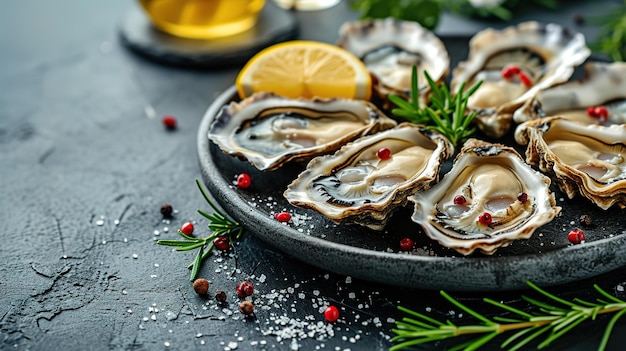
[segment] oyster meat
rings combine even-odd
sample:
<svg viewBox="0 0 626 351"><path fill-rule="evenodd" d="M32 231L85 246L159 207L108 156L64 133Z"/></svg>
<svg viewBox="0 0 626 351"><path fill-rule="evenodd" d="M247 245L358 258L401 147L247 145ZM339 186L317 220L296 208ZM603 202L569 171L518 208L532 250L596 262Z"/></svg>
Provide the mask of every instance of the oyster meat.
<svg viewBox="0 0 626 351"><path fill-rule="evenodd" d="M379 110L375 105L366 101L336 98L332 99L295 99L283 97L267 92L261 92L253 95L239 102L233 102L223 107L217 115L210 128L208 137L225 153L245 159L260 170L276 170L288 161L306 162L318 155L333 152L346 143L359 137L394 127L398 124Z"/></svg>
<svg viewBox="0 0 626 351"><path fill-rule="evenodd" d="M626 63L622 62L609 63L592 61L585 64L584 77L579 80L555 86L539 93L514 112L513 118L516 123L522 123L530 120L557 115L572 120L588 124L626 124ZM588 107L604 106L609 114L606 119L587 114Z"/></svg>
<svg viewBox="0 0 626 351"><path fill-rule="evenodd" d="M481 131L489 137L499 138L505 135L511 128L514 111L540 91L568 80L576 67L584 62L591 53L586 45L584 36L580 33L573 33L556 24L540 24L536 22L525 22L515 26L511 26L502 30L486 29L476 34L470 41L468 59L462 62L452 71L451 90L455 92L464 81L467 89L481 79L483 84L468 100L468 112L477 111L477 116L474 120ZM503 69L513 66L520 72L503 78Z"/></svg>
<svg viewBox="0 0 626 351"><path fill-rule="evenodd" d="M288 187L283 196L293 205L314 210L338 223L355 223L376 230L382 230L395 209L407 203L407 196L416 191L428 188L434 182L438 180L440 170L445 160L452 156L454 148L451 143L442 135L427 130L422 126L405 122L392 129L361 138L344 146L334 154L317 157L310 161L306 169ZM380 157L377 152L382 148L386 148L391 152L389 157Z"/></svg>
<svg viewBox="0 0 626 351"><path fill-rule="evenodd" d="M622 208L626 207L626 124L606 126L592 124L588 125L558 117L548 117L523 123L517 127L515 134L515 141L522 145L527 145L526 156L526 161L552 177L561 190L571 199L578 194L588 199L604 210L614 205Z"/></svg>
<svg viewBox="0 0 626 351"><path fill-rule="evenodd" d="M418 192L407 198L415 204L412 219L423 228L427 236L444 246L451 248L464 255L468 255L478 250L486 254L493 254L498 248L506 246L516 240L530 238L536 229L552 220L562 209L555 204L554 194L548 189L551 182L548 177L532 169L512 147L490 143L476 139L470 139L465 143L457 156L449 173L445 174L441 181L428 190Z"/></svg>
<svg viewBox="0 0 626 351"><path fill-rule="evenodd" d="M391 18L386 19L375 19L344 23L339 30L339 38L337 45L351 52L362 60L374 78L373 86L376 94L385 101L389 92L408 99L410 95L412 71L413 66L417 66L418 78L420 85L420 94L423 98L430 89L423 75L425 70L436 83L444 80L449 70L450 59L444 44L435 34L413 21L403 21Z"/></svg>

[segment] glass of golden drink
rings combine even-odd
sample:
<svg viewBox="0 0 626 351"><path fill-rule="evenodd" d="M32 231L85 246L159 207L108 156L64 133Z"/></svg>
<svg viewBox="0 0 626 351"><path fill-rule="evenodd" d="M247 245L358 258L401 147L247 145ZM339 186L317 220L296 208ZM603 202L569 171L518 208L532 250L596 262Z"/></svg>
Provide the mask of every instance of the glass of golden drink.
<svg viewBox="0 0 626 351"><path fill-rule="evenodd" d="M175 36L192 39L217 39L241 33L252 28L256 23L260 12L265 4L265 0L138 0L149 17L153 25L162 31Z"/></svg>

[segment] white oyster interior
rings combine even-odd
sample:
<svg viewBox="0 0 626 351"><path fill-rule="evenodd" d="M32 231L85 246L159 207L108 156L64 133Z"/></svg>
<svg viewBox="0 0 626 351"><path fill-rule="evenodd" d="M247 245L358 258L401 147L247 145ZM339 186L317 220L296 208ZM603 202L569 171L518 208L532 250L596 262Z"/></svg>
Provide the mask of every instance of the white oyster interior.
<svg viewBox="0 0 626 351"><path fill-rule="evenodd" d="M446 139L438 134L427 132L420 126L403 122L398 127L369 136L363 137L343 147L333 155L320 156L312 160L307 167L283 194L292 205L314 209L336 222L357 223L377 230L381 230L395 208L405 203L407 194L411 192L429 187L431 183L437 180L439 171L444 161L452 155L453 147ZM392 155L387 159L383 160L378 157L377 153L380 148L388 148Z"/></svg>
<svg viewBox="0 0 626 351"><path fill-rule="evenodd" d="M537 165L539 169L554 177L555 181L561 190L571 198L579 194L593 202L601 208L606 209L614 205L626 207L626 124L606 126L591 124L585 124L565 119L561 117L549 117L523 123L517 127L515 134L516 141L520 144L527 145L526 160L531 164Z"/></svg>
<svg viewBox="0 0 626 351"><path fill-rule="evenodd" d="M514 111L542 90L567 81L573 73L575 68L586 60L591 52L586 45L584 36L580 33L572 33L557 24L540 24L536 22L526 22L499 30L490 28L477 33L470 41L470 47L467 60L459 63L454 69L451 84L452 91L457 91L463 82L466 89L480 80L484 82L468 101L468 108L477 112L476 123L483 133L494 138L501 138L511 129ZM501 75L502 68L513 64L517 66L530 78L530 86L526 86L518 76L505 80Z"/></svg>
<svg viewBox="0 0 626 351"><path fill-rule="evenodd" d="M578 80L555 86L538 93L533 99L529 100L515 112L513 117L516 123L521 123L540 118L559 115L557 116L587 124L602 124L606 125L626 123L626 62L615 62L609 63L592 61L584 65L585 73L584 77ZM606 121L587 115L587 107L603 105L608 111L608 117Z"/></svg>
<svg viewBox="0 0 626 351"><path fill-rule="evenodd" d="M377 79L377 84L375 88L380 96L384 97L391 92L408 98L411 87L412 66L417 66L418 80L422 95L428 90L428 85L423 73L426 70L434 81L443 81L449 70L450 60L444 44L435 34L415 22L398 20L391 18L343 23L339 31L339 38L337 45L351 52L361 59L369 70Z"/></svg>
<svg viewBox="0 0 626 351"><path fill-rule="evenodd" d="M415 204L412 220L421 225L427 235L432 239L467 256L477 250L487 254L492 254L500 247L509 245L512 241L529 238L537 228L551 221L561 210L555 203L554 196L549 189L550 179L530 167L513 148L471 139L466 143L456 159L450 172L446 174L440 182L428 190L417 192L408 199ZM492 219L491 224L482 224L478 217L484 213L490 214ZM456 205L454 198L461 194L467 202ZM526 193L527 199L519 196Z"/></svg>
<svg viewBox="0 0 626 351"><path fill-rule="evenodd" d="M211 126L208 137L226 153L244 158L260 170L273 170L290 161L307 161L318 155L333 152L346 143L359 137L397 126L396 122L385 115L374 105L368 101L345 99L294 99L278 96L271 93L258 93L240 102L233 102L223 107L216 117Z"/></svg>

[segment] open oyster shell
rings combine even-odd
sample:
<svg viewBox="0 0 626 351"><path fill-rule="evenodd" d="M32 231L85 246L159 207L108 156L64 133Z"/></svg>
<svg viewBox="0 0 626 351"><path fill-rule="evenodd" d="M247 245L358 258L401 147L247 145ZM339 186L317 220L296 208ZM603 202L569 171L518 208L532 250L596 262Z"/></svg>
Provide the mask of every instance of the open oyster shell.
<svg viewBox="0 0 626 351"><path fill-rule="evenodd" d="M423 101L429 87L422 73L426 70L430 77L437 82L443 81L449 71L450 59L444 44L435 34L413 21L403 21L391 18L385 19L375 19L344 23L339 30L339 37L337 45L351 52L362 60L374 78L373 86L376 94L385 101L389 93L393 93L408 100L410 95L412 70L413 66L417 66L420 94Z"/></svg>
<svg viewBox="0 0 626 351"><path fill-rule="evenodd" d="M523 123L517 127L515 134L515 141L522 145L527 145L526 160L529 164L535 165L542 171L550 175L558 186L571 200L577 193L590 200L602 209L607 209L615 204L622 208L626 207L626 124L606 126L596 125L587 125L557 117L549 117Z"/></svg>
<svg viewBox="0 0 626 351"><path fill-rule="evenodd" d="M590 52L581 33L573 33L556 24L540 24L536 22L525 22L515 26L511 26L502 30L486 29L476 34L470 41L468 59L460 63L452 72L451 89L456 92L461 83L466 82L466 88L483 79L483 84L468 100L468 112L477 111L476 124L483 133L494 138L500 138L510 130L514 111L540 91L557 84L567 81L573 73L574 69L588 58ZM502 78L501 70L510 65L517 65L530 81L528 86L517 76L507 79Z"/></svg>
<svg viewBox="0 0 626 351"><path fill-rule="evenodd" d="M261 92L253 95L239 102L232 102L222 108L211 125L208 137L225 153L245 159L260 170L275 170L290 161L306 162L315 156L335 151L347 142L363 136L396 126L396 122L388 117L370 102L360 100L342 99L293 99L280 96L267 92Z"/></svg>
<svg viewBox="0 0 626 351"><path fill-rule="evenodd" d="M471 139L466 142L457 156L449 173L445 174L441 181L426 191L417 192L408 198L414 205L413 221L421 225L427 236L444 246L451 248L464 255L468 255L478 250L486 254L492 254L500 247L504 247L516 240L529 238L537 228L549 222L560 212L561 208L556 205L553 193L549 190L550 182L549 178L531 168L513 148L498 144L493 144L475 139ZM491 216L491 223L479 221L479 217L486 212ZM464 198L454 201L459 194Z"/></svg>
<svg viewBox="0 0 626 351"><path fill-rule="evenodd" d="M530 120L557 115L572 120L587 124L626 124L626 63L622 62L607 63L606 62L587 62L584 67L585 71L584 77L578 80L555 86L538 93L535 97L525 102L523 106L514 112L513 118L516 123L522 123ZM606 121L589 116L586 109L591 106L604 106L608 111L608 117Z"/></svg>
<svg viewBox="0 0 626 351"><path fill-rule="evenodd" d="M355 223L376 230L382 230L395 209L406 204L408 195L418 190L425 189L438 179L440 170L445 160L452 156L454 149L451 143L440 134L426 130L423 126L407 123L402 123L396 127L376 134L364 137L346 145L332 155L319 156L310 161L306 169L288 187L283 196L291 203L296 206L313 209L338 223ZM388 148L391 152L391 156L384 160L378 157L377 153L380 148Z"/></svg>

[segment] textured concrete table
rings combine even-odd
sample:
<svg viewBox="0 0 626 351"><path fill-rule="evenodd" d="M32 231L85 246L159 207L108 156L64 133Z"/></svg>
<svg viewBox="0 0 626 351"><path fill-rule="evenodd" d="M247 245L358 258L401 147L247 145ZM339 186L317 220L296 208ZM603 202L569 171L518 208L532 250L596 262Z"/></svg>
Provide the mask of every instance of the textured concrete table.
<svg viewBox="0 0 626 351"><path fill-rule="evenodd" d="M4 0L0 14L0 197L0 350L23 350L383 350L389 348L393 321L402 317L394 307L401 305L462 323L468 316L460 316L435 292L392 287L366 282L312 268L247 234L231 253L209 257L199 275L211 280L211 290L227 290L227 304L196 295L188 281L190 253L179 253L155 244L156 239L175 237L174 230L187 221L197 221L197 231L207 226L195 209L207 209L193 181L200 176L196 152L196 130L207 107L218 94L232 85L239 67L210 70L190 70L160 65L132 54L119 43L118 26L134 3L120 0L87 2L82 0L36 1ZM330 10L297 14L301 27L300 38L333 42L341 22L358 17L345 2ZM595 283L624 299L625 268L595 278L549 289L563 298L596 298L591 286ZM556 344L554 350L594 350L608 318L602 318ZM500 293L457 293L453 295L482 313L494 313L482 304L481 297L520 304L520 292ZM234 286L245 279L255 284L255 318L244 318L239 312ZM437 32L457 35L471 33L487 24L445 15ZM585 4L558 14L521 14L518 20L552 18L571 26L573 14L593 7ZM328 304L338 305L342 314L338 323L328 324L320 311ZM612 336L610 350L626 343L626 322L621 321ZM174 131L166 131L161 124L162 115L176 115L180 126ZM163 221L160 208L163 203L171 203L176 211L171 221ZM422 349L443 348L448 344L432 344Z"/></svg>

